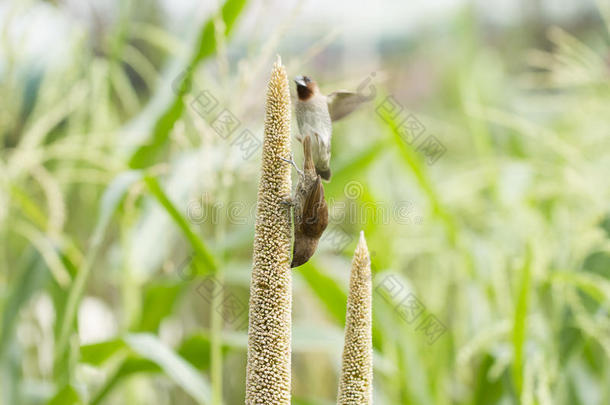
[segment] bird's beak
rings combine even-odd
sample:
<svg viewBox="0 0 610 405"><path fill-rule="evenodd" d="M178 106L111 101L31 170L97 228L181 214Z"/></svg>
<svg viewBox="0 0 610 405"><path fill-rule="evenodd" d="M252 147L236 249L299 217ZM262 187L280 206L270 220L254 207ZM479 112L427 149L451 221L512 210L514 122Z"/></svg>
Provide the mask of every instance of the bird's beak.
<svg viewBox="0 0 610 405"><path fill-rule="evenodd" d="M306 84L303 76L296 76L294 80L297 85L301 86L306 87Z"/></svg>

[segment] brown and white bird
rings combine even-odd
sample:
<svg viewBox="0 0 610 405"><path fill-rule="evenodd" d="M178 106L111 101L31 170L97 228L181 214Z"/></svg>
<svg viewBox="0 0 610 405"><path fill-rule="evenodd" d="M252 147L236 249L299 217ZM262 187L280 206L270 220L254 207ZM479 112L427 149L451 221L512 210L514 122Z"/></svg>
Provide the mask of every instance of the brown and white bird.
<svg viewBox="0 0 610 405"><path fill-rule="evenodd" d="M294 233L293 255L291 267L297 267L307 262L315 252L320 238L327 226L329 219L328 207L325 198L320 176L316 172L311 150L311 136L306 136L303 142L304 154L304 160L303 171L299 170L293 160L283 159L292 164L300 175L294 195L289 203L293 207Z"/></svg>
<svg viewBox="0 0 610 405"><path fill-rule="evenodd" d="M297 76L295 80L298 99L296 103L296 114L299 131L297 138L301 143L309 135L312 140L312 153L316 171L325 181L330 180L331 174L330 163L331 149L332 123L346 116L352 112L368 99L359 93L341 90L332 93L327 96L321 93L316 82L307 76Z"/></svg>

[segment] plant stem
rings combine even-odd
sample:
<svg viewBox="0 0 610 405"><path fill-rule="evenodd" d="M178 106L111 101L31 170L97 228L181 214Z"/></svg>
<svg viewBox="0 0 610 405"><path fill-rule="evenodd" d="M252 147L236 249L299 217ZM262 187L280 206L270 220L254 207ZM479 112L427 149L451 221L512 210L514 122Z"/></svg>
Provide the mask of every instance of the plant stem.
<svg viewBox="0 0 610 405"><path fill-rule="evenodd" d="M217 283L214 284L214 289L210 308L211 326L211 371L212 405L222 405L223 369L222 342L222 332L224 320L222 316L222 308L224 296L224 270L225 258L222 254L219 258L219 263L215 278ZM215 228L215 236L217 243L222 244L226 233L226 226L225 215L218 215L218 223ZM227 200L228 193L221 183L219 190L219 201L222 203ZM221 178L228 174L225 169L221 174Z"/></svg>

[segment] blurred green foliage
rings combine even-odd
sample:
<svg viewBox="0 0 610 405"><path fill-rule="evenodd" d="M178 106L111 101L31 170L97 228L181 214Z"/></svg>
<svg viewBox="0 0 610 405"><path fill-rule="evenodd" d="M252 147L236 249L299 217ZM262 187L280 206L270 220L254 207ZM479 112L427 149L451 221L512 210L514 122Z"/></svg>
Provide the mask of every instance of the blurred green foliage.
<svg viewBox="0 0 610 405"><path fill-rule="evenodd" d="M527 22L514 27L487 27L470 6L448 20L444 26L389 39L380 34L374 102L333 128L333 181L324 185L331 207L333 236L323 240L312 261L294 271L293 404L334 404L342 345L349 264L359 230L365 229L377 286L390 274L447 328L432 345L418 322L406 322L395 301L374 293L375 404L610 404L610 136L610 87L608 11L600 1L600 9L584 23L562 27ZM60 8L60 2L29 1L2 14L0 137L0 404L221 404L244 403L247 304L260 154L247 158L233 136L223 140L192 104L204 89L257 138L262 134L265 83L274 54L280 51L291 76L307 71L327 90L359 83L363 73L359 60L333 71L337 48L325 38L307 47L282 39L295 20L275 21L244 0L227 0L184 40L161 25L162 13L143 12L143 1L122 2L115 23L71 36L61 65L33 64L7 34L30 7ZM417 144L408 144L399 127L409 113L443 144L446 152L431 166ZM273 28L271 37L247 35L247 43L231 39L249 13ZM390 95L404 108L403 115L382 119L375 111ZM217 288L201 289L212 274Z"/></svg>

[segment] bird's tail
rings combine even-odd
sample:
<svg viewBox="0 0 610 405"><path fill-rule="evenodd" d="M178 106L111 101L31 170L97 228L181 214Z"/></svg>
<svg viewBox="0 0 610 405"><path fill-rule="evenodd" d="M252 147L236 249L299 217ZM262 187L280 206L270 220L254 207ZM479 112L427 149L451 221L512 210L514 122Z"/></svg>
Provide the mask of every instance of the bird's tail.
<svg viewBox="0 0 610 405"><path fill-rule="evenodd" d="M326 181L329 181L331 177L331 172L330 168L323 170L318 169L316 168L317 175L318 173L322 179Z"/></svg>
<svg viewBox="0 0 610 405"><path fill-rule="evenodd" d="M308 135L303 138L304 161L304 173L313 173L314 169L314 162L311 147L311 137Z"/></svg>

